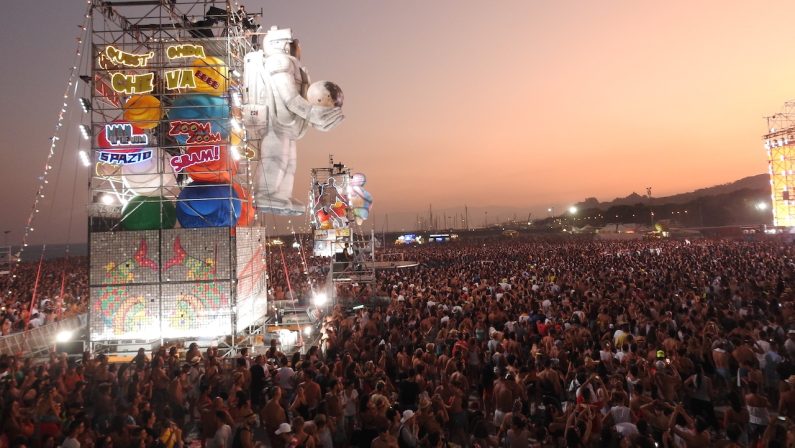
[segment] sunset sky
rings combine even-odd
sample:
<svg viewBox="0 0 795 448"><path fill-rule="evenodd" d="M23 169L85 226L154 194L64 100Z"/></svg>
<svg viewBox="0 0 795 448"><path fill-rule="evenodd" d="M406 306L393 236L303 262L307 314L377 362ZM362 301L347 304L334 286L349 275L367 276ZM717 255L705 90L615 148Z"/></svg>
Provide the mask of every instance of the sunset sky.
<svg viewBox="0 0 795 448"><path fill-rule="evenodd" d="M376 228L388 213L392 228L408 227L415 213L464 207L517 208L545 217L547 207L561 208L590 196L608 200L652 187L654 196L674 194L766 172L767 163L761 141L766 117L780 111L784 102L795 97L795 32L786 19L795 16L795 1L700 1L648 2L626 1L534 1L400 0L271 1L251 0L245 3L249 12L263 10L262 26L291 27L303 46L303 60L314 80L332 80L344 89L346 122L328 134L312 131L300 143L296 192L300 197L308 187L310 168L325 165L329 155L368 176L368 188L375 197ZM5 145L0 154L2 179L0 229L11 230L11 242L21 237L57 118L86 0L5 1L0 22L1 54L5 67L0 105L0 133ZM57 205L44 204L35 241L65 241L69 208L85 209L86 173L81 166L76 201L71 198L76 162L71 156L63 161ZM85 213L77 212L69 241L85 240ZM70 145L77 143L78 134L70 132Z"/></svg>

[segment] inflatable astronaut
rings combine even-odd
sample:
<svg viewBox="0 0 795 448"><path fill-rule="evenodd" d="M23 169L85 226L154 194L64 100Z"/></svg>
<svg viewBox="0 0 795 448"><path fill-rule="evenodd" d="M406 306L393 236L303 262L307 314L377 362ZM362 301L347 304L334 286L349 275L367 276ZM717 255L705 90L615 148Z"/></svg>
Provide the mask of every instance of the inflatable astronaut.
<svg viewBox="0 0 795 448"><path fill-rule="evenodd" d="M246 54L244 65L243 116L250 140L260 140L261 162L256 174L255 196L257 207L260 211L282 215L301 215L304 211L304 205L292 197L297 155L296 141L304 135L310 126L322 131L329 131L343 120L341 108L341 93L338 88L330 93L338 95L331 108L327 98L307 99L307 92L310 88L308 75L300 60L300 48L297 41L293 39L291 30L272 27L265 35L262 50ZM328 93L328 89L316 87L312 90Z"/></svg>

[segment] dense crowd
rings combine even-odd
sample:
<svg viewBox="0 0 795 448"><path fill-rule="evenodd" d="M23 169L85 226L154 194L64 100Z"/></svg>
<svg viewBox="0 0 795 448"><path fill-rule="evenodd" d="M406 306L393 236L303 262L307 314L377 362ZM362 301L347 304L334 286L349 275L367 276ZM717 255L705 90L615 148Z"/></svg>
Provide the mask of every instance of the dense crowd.
<svg viewBox="0 0 795 448"><path fill-rule="evenodd" d="M58 320L85 312L88 301L88 259L84 256L63 258L31 262L24 262L12 267L7 275L0 275L0 290L2 306L0 306L0 334L4 336L27 329L35 328Z"/></svg>
<svg viewBox="0 0 795 448"><path fill-rule="evenodd" d="M421 263L415 268L379 271L374 293L388 299L366 307L351 307L368 295L363 285L351 284L338 294L351 302L336 305L325 317L318 345L295 354L283 354L276 342L224 358L214 349L162 347L149 354L142 350L131 362L113 363L103 355L85 354L79 363L53 353L48 363L36 365L30 359L0 357L3 426L2 447L172 447L246 448L262 444L273 448L390 447L404 448L453 446L487 448L631 446L644 447L795 447L795 310L792 287L795 283L795 246L774 239L752 242L709 241L549 242L511 240L408 248L406 256Z"/></svg>

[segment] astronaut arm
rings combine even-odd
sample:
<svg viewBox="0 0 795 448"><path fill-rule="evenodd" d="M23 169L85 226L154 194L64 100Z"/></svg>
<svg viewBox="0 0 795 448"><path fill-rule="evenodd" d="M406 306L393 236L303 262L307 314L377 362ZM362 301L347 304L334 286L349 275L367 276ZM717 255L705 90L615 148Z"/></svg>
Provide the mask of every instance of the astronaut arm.
<svg viewBox="0 0 795 448"><path fill-rule="evenodd" d="M331 108L312 105L303 97L295 80L295 71L300 69L293 62L289 56L273 55L265 58L265 66L270 75L271 86L278 94L290 112L308 121L319 130L326 131L334 127L342 121L344 117L340 108Z"/></svg>
<svg viewBox="0 0 795 448"><path fill-rule="evenodd" d="M311 104L305 99L299 95L297 95L287 102L287 108L295 114L307 120L317 129L323 131L327 131L337 126L344 118L341 108L337 107L332 108L320 106L315 106Z"/></svg>

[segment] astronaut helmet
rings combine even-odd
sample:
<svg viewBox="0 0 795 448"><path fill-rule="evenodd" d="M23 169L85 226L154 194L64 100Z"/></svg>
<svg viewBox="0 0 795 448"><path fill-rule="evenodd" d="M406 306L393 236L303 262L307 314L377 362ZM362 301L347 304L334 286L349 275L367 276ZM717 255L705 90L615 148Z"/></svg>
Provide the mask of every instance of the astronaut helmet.
<svg viewBox="0 0 795 448"><path fill-rule="evenodd" d="M272 26L266 33L263 40L263 49L266 55L279 53L286 54L291 54L293 40L292 32L290 28L281 29L276 26Z"/></svg>

